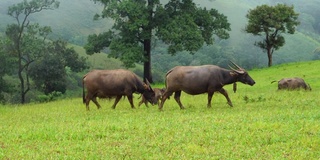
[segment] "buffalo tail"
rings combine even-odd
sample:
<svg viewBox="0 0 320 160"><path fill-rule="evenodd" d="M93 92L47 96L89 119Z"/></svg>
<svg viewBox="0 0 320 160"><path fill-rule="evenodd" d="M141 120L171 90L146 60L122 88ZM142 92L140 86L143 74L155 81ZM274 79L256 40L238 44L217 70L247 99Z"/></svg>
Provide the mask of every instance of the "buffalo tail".
<svg viewBox="0 0 320 160"><path fill-rule="evenodd" d="M82 96L83 100L83 104L84 103L86 102L85 98L85 94L84 83L84 79L83 81L83 87L82 85L83 89L83 98Z"/></svg>

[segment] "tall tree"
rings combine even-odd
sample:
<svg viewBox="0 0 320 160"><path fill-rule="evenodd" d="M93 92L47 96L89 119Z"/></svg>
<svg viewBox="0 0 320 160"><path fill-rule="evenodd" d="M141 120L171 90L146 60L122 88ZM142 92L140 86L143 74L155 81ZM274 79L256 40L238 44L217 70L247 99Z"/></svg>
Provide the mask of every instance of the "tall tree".
<svg viewBox="0 0 320 160"><path fill-rule="evenodd" d="M300 23L298 19L299 14L295 12L293 6L288 6L284 4L279 4L275 6L262 5L258 6L254 9L250 10L246 16L248 19L248 23L245 28L245 31L252 34L256 36L264 36L264 40L255 43L255 45L259 47L263 50L267 52L268 60L268 67L272 66L272 56L275 50L277 50L285 44L285 39L281 33L285 33L294 34L297 24L298 26Z"/></svg>
<svg viewBox="0 0 320 160"><path fill-rule="evenodd" d="M16 23L7 26L6 33L7 37L9 37L12 49L10 53L17 58L17 62L18 70L17 68L18 75L20 82L20 87L21 103L25 103L25 97L30 89L29 69L29 65L38 57L42 54L43 47L45 47L45 43L46 37L51 31L50 27L40 27L38 23L32 24L28 21L29 16L35 13L40 12L43 10L53 9L59 7L59 2L55 0L33 0L29 1L25 0L23 2L10 6L8 10L8 14L16 20Z"/></svg>
<svg viewBox="0 0 320 160"><path fill-rule="evenodd" d="M104 5L104 9L100 15L96 14L95 19L104 18L110 18L114 20L114 25L109 31L98 35L90 35L88 38L88 43L85 47L88 54L98 53L107 46L111 50L110 57L118 58L124 63L125 67L133 67L136 62L144 62L144 79L148 79L151 83L153 81L151 71L151 53L152 39L158 38L169 45L168 50L169 54L174 54L180 51L186 50L193 53L202 47L204 43L208 44L212 44L214 40L213 35L214 34L221 38L225 39L229 37L230 25L227 20L226 16L213 9L208 10L197 6L192 0L170 0L167 4L162 5L159 0L94 0L94 2L99 2Z"/></svg>

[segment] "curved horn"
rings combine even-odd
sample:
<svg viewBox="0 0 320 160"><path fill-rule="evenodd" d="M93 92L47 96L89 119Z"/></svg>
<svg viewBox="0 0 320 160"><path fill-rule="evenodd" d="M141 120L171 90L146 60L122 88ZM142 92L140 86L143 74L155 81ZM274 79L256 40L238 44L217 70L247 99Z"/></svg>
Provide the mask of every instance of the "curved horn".
<svg viewBox="0 0 320 160"><path fill-rule="evenodd" d="M238 71L232 67L229 65L228 65L231 70L236 71Z"/></svg>
<svg viewBox="0 0 320 160"><path fill-rule="evenodd" d="M231 69L232 70L237 73L240 74L244 74L245 73L240 67L239 70L235 69L229 65L228 65Z"/></svg>
<svg viewBox="0 0 320 160"><path fill-rule="evenodd" d="M150 84L147 78L145 78L145 81L147 85L151 85Z"/></svg>
<svg viewBox="0 0 320 160"><path fill-rule="evenodd" d="M149 89L152 90L153 90L150 84L150 83L146 77L145 79L146 83Z"/></svg>
<svg viewBox="0 0 320 160"><path fill-rule="evenodd" d="M230 59L230 61L233 65L239 69L243 69L241 67L236 64L232 61Z"/></svg>

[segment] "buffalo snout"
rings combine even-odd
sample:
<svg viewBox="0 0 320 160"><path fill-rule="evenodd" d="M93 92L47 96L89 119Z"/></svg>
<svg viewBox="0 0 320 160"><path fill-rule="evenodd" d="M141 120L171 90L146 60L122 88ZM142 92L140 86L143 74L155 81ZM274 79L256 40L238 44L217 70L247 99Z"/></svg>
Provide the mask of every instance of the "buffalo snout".
<svg viewBox="0 0 320 160"><path fill-rule="evenodd" d="M251 86L253 86L255 83L255 81L253 80L248 84Z"/></svg>
<svg viewBox="0 0 320 160"><path fill-rule="evenodd" d="M155 95L154 91L146 91L143 93L143 97L149 102L153 105L157 104L158 102Z"/></svg>

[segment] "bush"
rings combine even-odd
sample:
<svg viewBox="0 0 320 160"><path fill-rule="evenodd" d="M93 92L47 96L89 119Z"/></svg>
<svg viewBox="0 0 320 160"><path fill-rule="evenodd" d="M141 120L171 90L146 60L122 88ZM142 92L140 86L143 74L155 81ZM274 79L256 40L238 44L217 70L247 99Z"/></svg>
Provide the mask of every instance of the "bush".
<svg viewBox="0 0 320 160"><path fill-rule="evenodd" d="M37 97L37 101L42 103L44 102L48 102L56 100L60 98L60 96L61 98L63 94L60 92L55 91L47 95L38 95Z"/></svg>

